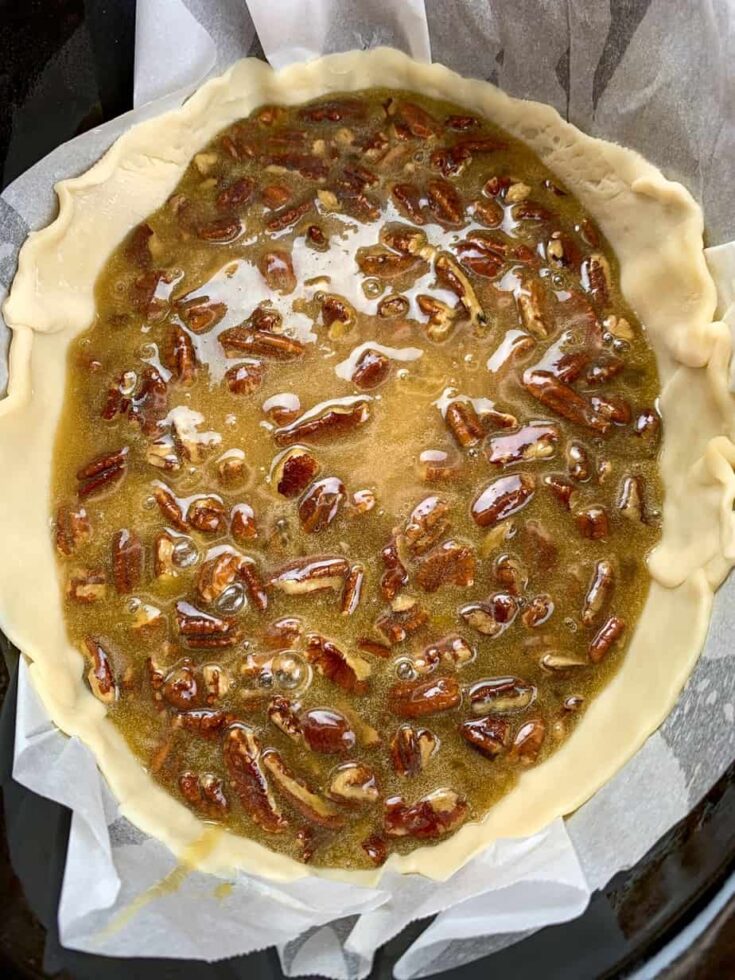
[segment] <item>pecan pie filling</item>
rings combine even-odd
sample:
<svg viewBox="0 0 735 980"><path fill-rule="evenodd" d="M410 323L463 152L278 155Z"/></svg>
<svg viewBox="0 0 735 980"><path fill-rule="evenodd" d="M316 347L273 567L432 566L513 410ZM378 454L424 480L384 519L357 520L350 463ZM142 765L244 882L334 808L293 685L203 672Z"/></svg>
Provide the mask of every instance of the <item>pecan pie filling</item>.
<svg viewBox="0 0 735 980"><path fill-rule="evenodd" d="M55 461L54 526L69 635L86 659L85 678L148 771L199 816L313 865L361 868L445 837L486 813L523 773L561 745L620 663L649 589L646 556L658 539L660 519L658 377L645 332L621 297L616 259L593 220L526 146L457 106L402 92L373 90L292 107L264 106L229 128L197 154L164 206L137 226L111 256L97 284L96 322L72 344Z"/></svg>

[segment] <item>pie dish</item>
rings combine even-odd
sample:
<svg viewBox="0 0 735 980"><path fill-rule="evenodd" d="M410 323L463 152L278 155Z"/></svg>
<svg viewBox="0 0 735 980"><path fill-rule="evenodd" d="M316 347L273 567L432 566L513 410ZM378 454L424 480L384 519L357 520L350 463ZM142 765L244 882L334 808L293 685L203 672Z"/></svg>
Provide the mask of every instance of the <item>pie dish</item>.
<svg viewBox="0 0 735 980"><path fill-rule="evenodd" d="M55 722L90 745L125 814L193 864L216 871L235 867L278 878L314 873L372 881L371 863L443 878L498 836L525 836L580 805L632 754L670 709L703 644L713 593L731 567L733 489L728 330L712 320L716 296L702 254L701 213L688 194L631 151L586 137L545 106L510 99L489 85L384 50L329 57L277 73L249 60L206 85L179 110L130 130L87 175L59 184L60 217L27 242L4 314L14 333L9 391L0 421L7 495L0 533L17 562L0 572L2 627L31 661L31 676ZM144 741L143 703L150 727L173 738Z"/></svg>

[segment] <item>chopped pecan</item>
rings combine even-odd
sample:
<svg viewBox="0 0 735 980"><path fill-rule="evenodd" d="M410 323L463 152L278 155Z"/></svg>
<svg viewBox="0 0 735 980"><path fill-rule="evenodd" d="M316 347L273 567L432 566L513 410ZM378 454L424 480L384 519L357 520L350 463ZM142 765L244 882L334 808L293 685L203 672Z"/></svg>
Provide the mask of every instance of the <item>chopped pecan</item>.
<svg viewBox="0 0 735 980"><path fill-rule="evenodd" d="M393 767L396 773L401 776L406 777L415 775L424 769L434 753L438 750L439 740L429 729L415 727L405 724L399 727L392 737L390 743L390 754Z"/></svg>
<svg viewBox="0 0 735 980"><path fill-rule="evenodd" d="M342 556L308 556L295 559L276 570L269 579L269 585L289 595L300 595L327 590L340 591L343 587L345 578L349 570L349 563Z"/></svg>
<svg viewBox="0 0 735 980"><path fill-rule="evenodd" d="M456 294L469 316L472 324L476 329L484 329L487 322L486 318L473 287L462 269L452 256L444 252L439 252L436 256L434 262L434 269L438 282Z"/></svg>
<svg viewBox="0 0 735 980"><path fill-rule="evenodd" d="M305 238L308 244L317 249L322 250L326 250L329 243L328 239L323 230L319 225L311 224L307 229Z"/></svg>
<svg viewBox="0 0 735 980"><path fill-rule="evenodd" d="M476 565L475 554L471 547L449 539L431 551L420 564L416 573L416 581L420 588L427 592L435 592L442 585L454 585L460 587L467 587L473 585Z"/></svg>
<svg viewBox="0 0 735 980"><path fill-rule="evenodd" d="M611 562L605 559L596 562L585 598L581 617L584 625L589 626L593 625L611 598L615 587L615 573Z"/></svg>
<svg viewBox="0 0 735 980"><path fill-rule="evenodd" d="M236 449L225 452L217 462L217 474L219 482L224 486L229 487L233 487L244 482L248 475L248 468L245 462L244 454L241 450Z"/></svg>
<svg viewBox="0 0 735 980"><path fill-rule="evenodd" d="M438 641L427 646L422 653L413 657L413 663L417 673L428 673L441 663L453 668L458 668L474 659L475 651L463 637L455 634L451 634Z"/></svg>
<svg viewBox="0 0 735 980"><path fill-rule="evenodd" d="M222 780L214 775L206 773L199 776L187 770L179 778L179 788L185 799L192 805L203 811L209 819L216 819L226 813L229 808L229 803L224 791Z"/></svg>
<svg viewBox="0 0 735 980"><path fill-rule="evenodd" d="M181 318L190 330L196 334L202 334L210 330L221 321L227 312L227 306L221 302L210 302L208 296L200 296L193 298L180 300L177 304L177 310Z"/></svg>
<svg viewBox="0 0 735 980"><path fill-rule="evenodd" d="M390 797L385 803L384 824L385 833L390 837L398 837L409 836L420 839L434 839L452 832L459 827L466 817L469 809L467 802L451 789L439 789L423 797L413 804L407 805L401 796Z"/></svg>
<svg viewBox="0 0 735 980"><path fill-rule="evenodd" d="M359 358L352 375L352 382L359 388L365 390L372 390L384 382L390 373L390 361L383 353L367 348Z"/></svg>
<svg viewBox="0 0 735 980"><path fill-rule="evenodd" d="M546 731L545 722L540 717L524 723L518 730L514 739L510 752L510 757L524 765L530 765L536 762L545 739Z"/></svg>
<svg viewBox="0 0 735 980"><path fill-rule="evenodd" d="M219 334L218 339L228 357L239 357L250 354L280 360L293 360L302 357L305 351L305 346L298 341L283 334L273 333L267 330L255 329L243 326L237 326L228 329Z"/></svg>
<svg viewBox="0 0 735 980"><path fill-rule="evenodd" d="M263 202L269 209L273 210L284 205L289 201L291 194L289 188L283 185L274 184L270 184L263 187L260 192Z"/></svg>
<svg viewBox="0 0 735 980"><path fill-rule="evenodd" d="M604 507L593 505L577 513L576 518L577 527L582 537L592 540L603 540L607 538L609 533L609 523L607 513Z"/></svg>
<svg viewBox="0 0 735 980"><path fill-rule="evenodd" d="M253 179L246 177L242 177L232 182L219 193L216 199L216 206L222 210L236 210L247 204L251 200L255 185Z"/></svg>
<svg viewBox="0 0 735 980"><path fill-rule="evenodd" d="M442 223L450 225L459 225L464 217L464 207L459 194L454 186L446 180L440 179L430 180L427 186L427 194L430 208L434 214Z"/></svg>
<svg viewBox="0 0 735 980"><path fill-rule="evenodd" d="M574 483L567 477L562 474L553 473L545 476L543 480L544 484L549 487L554 496L567 510L571 510L571 506L572 498L576 490Z"/></svg>
<svg viewBox="0 0 735 980"><path fill-rule="evenodd" d="M472 714L478 716L483 716L496 713L505 714L524 710L532 704L536 695L536 688L522 679L509 676L481 680L474 683L469 690L469 701Z"/></svg>
<svg viewBox="0 0 735 980"><path fill-rule="evenodd" d="M355 513L361 515L368 513L375 507L377 501L374 491L368 488L366 488L354 492L352 495L351 504Z"/></svg>
<svg viewBox="0 0 735 980"><path fill-rule="evenodd" d="M589 658L592 663L600 663L607 655L612 647L618 643L624 634L626 627L625 622L616 616L610 616L599 630L589 645L588 652Z"/></svg>
<svg viewBox="0 0 735 980"><path fill-rule="evenodd" d="M491 437L488 441L486 449L487 458L491 464L504 466L521 461L525 462L550 459L554 454L559 437L559 432L556 426L540 422L532 422L511 433Z"/></svg>
<svg viewBox="0 0 735 980"><path fill-rule="evenodd" d="M551 651L544 654L541 658L539 662L542 669L549 673L565 675L570 672L586 666L588 662L575 656Z"/></svg>
<svg viewBox="0 0 735 980"><path fill-rule="evenodd" d="M578 482L587 482L593 474L588 452L582 444L577 442L571 442L567 447L566 454L568 471L571 478Z"/></svg>
<svg viewBox="0 0 735 980"><path fill-rule="evenodd" d="M212 534L220 532L226 524L226 513L224 505L218 497L212 496L202 496L194 499L189 505L187 512L187 523L193 528L203 533Z"/></svg>
<svg viewBox="0 0 735 980"><path fill-rule="evenodd" d="M186 331L181 327L176 325L171 328L168 338L168 345L165 354L165 362L171 371L174 379L184 386L189 386L195 381L197 370L197 356L191 339Z"/></svg>
<svg viewBox="0 0 735 980"><path fill-rule="evenodd" d="M185 601L181 600L176 603L176 616L179 632L183 641L188 647L196 649L212 649L235 646L242 640L242 631L233 620L220 617L204 612L194 607Z"/></svg>
<svg viewBox="0 0 735 980"><path fill-rule="evenodd" d="M143 571L143 548L139 538L135 533L127 529L122 529L112 538L112 560L113 580L118 594L128 594L134 591L140 582Z"/></svg>
<svg viewBox="0 0 735 980"><path fill-rule="evenodd" d="M273 471L272 478L278 493L285 497L290 498L299 496L319 473L321 468L319 463L305 448L294 446L282 454L276 461Z"/></svg>
<svg viewBox="0 0 735 980"><path fill-rule="evenodd" d="M251 505L245 502L241 502L233 506L230 515L230 532L235 541L241 544L251 542L258 537L258 532L253 509Z"/></svg>
<svg viewBox="0 0 735 980"><path fill-rule="evenodd" d="M291 702L285 697L278 695L272 698L267 709L268 719L282 732L290 739L295 742L301 742L303 737L301 722Z"/></svg>
<svg viewBox="0 0 735 980"><path fill-rule="evenodd" d="M167 577L175 577L178 573L174 567L173 558L175 543L171 535L166 532L161 532L155 537L153 546L154 566L154 573L156 578Z"/></svg>
<svg viewBox="0 0 735 980"><path fill-rule="evenodd" d="M106 591L106 576L102 571L83 568L73 571L66 584L66 595L69 600L79 604L91 604L105 597Z"/></svg>
<svg viewBox="0 0 735 980"><path fill-rule="evenodd" d="M284 831L289 824L278 808L270 790L266 777L261 766L261 756L260 747L255 735L249 727L236 723L227 730L224 740L223 754L232 787L236 793L245 812L262 828L271 833Z"/></svg>
<svg viewBox="0 0 735 980"><path fill-rule="evenodd" d="M248 592L249 597L255 608L262 612L266 610L268 606L268 598L265 585L262 579L255 561L251 558L245 558L241 563L238 572L238 577L243 581Z"/></svg>
<svg viewBox="0 0 735 980"><path fill-rule="evenodd" d="M590 403L594 411L601 417L616 425L627 425L632 419L632 412L630 404L621 396L611 394L606 396L600 395L592 395L590 398Z"/></svg>
<svg viewBox="0 0 735 980"><path fill-rule="evenodd" d="M356 564L351 567L345 581L341 601L341 611L343 615L352 615L356 610L360 602L364 577L364 568L361 564Z"/></svg>
<svg viewBox="0 0 735 980"><path fill-rule="evenodd" d="M206 694L206 700L207 704L214 704L223 696L227 693L231 685L231 681L229 676L225 670L216 664L205 664L201 669L202 677Z"/></svg>
<svg viewBox="0 0 735 980"><path fill-rule="evenodd" d="M395 683L388 691L388 707L391 712L399 717L412 719L454 708L461 702L461 692L457 679L452 676L433 678L423 682L402 681Z"/></svg>
<svg viewBox="0 0 735 980"><path fill-rule="evenodd" d="M337 122L347 118L362 118L365 113L365 108L363 103L357 99L345 97L320 103L314 106L308 106L299 110L298 114L300 118L308 122Z"/></svg>
<svg viewBox="0 0 735 980"><path fill-rule="evenodd" d="M556 564L558 557L558 549L549 531L539 522L535 520L525 521L522 534L533 560L532 565L540 569L548 570Z"/></svg>
<svg viewBox="0 0 735 980"><path fill-rule="evenodd" d="M377 313L382 318L386 318L406 317L410 307L408 300L403 296L399 294L394 294L385 297L378 302Z"/></svg>
<svg viewBox="0 0 735 980"><path fill-rule="evenodd" d="M283 249L273 249L263 254L258 261L258 268L267 285L275 292L286 294L292 293L296 286L296 280L291 255Z"/></svg>
<svg viewBox="0 0 735 980"><path fill-rule="evenodd" d="M85 654L91 665L87 673L87 679L93 694L106 705L111 703L117 698L117 688L110 656L97 639L87 635L84 640Z"/></svg>
<svg viewBox="0 0 735 980"><path fill-rule="evenodd" d="M391 647L369 637L360 637L357 642L357 646L361 651L366 652L384 659L389 658L392 654Z"/></svg>
<svg viewBox="0 0 735 980"><path fill-rule="evenodd" d="M425 233L410 225L389 223L382 228L379 236L380 242L388 248L403 255L413 255L420 254L423 248L428 244Z"/></svg>
<svg viewBox="0 0 735 980"><path fill-rule="evenodd" d="M371 665L357 654L346 654L328 639L317 633L311 633L306 635L306 658L325 678L349 693L357 695L365 694L368 689L368 679L371 673Z"/></svg>
<svg viewBox="0 0 735 980"><path fill-rule="evenodd" d="M447 406L445 414L445 421L456 441L460 447L465 448L477 445L484 436L485 431L479 418L471 402L455 400Z"/></svg>
<svg viewBox="0 0 735 980"><path fill-rule="evenodd" d="M661 419L659 413L654 409L646 408L639 413L635 420L633 428L634 434L643 440L655 444L658 440L660 435L661 425Z"/></svg>
<svg viewBox="0 0 735 980"><path fill-rule="evenodd" d="M347 718L339 712L330 708L314 708L303 712L300 717L300 725L303 736L310 750L325 754L337 754L347 752L354 748L356 740L356 736Z"/></svg>
<svg viewBox="0 0 735 980"><path fill-rule="evenodd" d="M61 555L69 557L84 543L91 537L91 527L88 516L84 507L74 508L68 505L60 505L57 510L55 524L55 543L57 552Z"/></svg>
<svg viewBox="0 0 735 980"><path fill-rule="evenodd" d="M610 421L597 412L589 401L565 383L554 377L552 372L530 369L523 374L523 385L531 395L557 415L578 425L586 427L604 435L610 427Z"/></svg>
<svg viewBox="0 0 735 980"><path fill-rule="evenodd" d="M163 699L170 705L178 710L184 710L189 709L196 704L199 697L199 692L194 670L190 663L186 662L184 664L168 672L160 685L160 692Z"/></svg>
<svg viewBox="0 0 735 980"><path fill-rule="evenodd" d="M228 388L233 394L242 395L250 395L262 385L265 374L265 365L257 359L251 359L228 369L225 373L225 378Z"/></svg>
<svg viewBox="0 0 735 980"><path fill-rule="evenodd" d="M386 600L391 601L395 598L398 592L408 581L408 573L398 549L398 540L394 535L389 542L381 551L381 556L386 569L381 579L380 586L382 595Z"/></svg>
<svg viewBox="0 0 735 980"><path fill-rule="evenodd" d="M415 555L423 554L439 541L447 532L451 526L447 516L450 508L446 500L440 497L432 495L420 502L412 511L406 523L403 535L407 548Z"/></svg>
<svg viewBox="0 0 735 980"><path fill-rule="evenodd" d="M468 625L483 635L493 637L499 636L514 620L518 610L518 602L513 596L506 593L497 593L485 602L477 602L466 605L460 609L460 615Z"/></svg>
<svg viewBox="0 0 735 980"><path fill-rule="evenodd" d="M346 498L345 487L337 477L328 477L312 484L303 497L299 505L299 517L303 530L307 533L317 533L327 528L336 517Z"/></svg>
<svg viewBox="0 0 735 980"><path fill-rule="evenodd" d="M214 709L193 709L193 710L181 712L176 715L174 721L174 726L199 734L205 737L210 737L220 733L222 729L233 723L234 717L231 713Z"/></svg>
<svg viewBox="0 0 735 980"><path fill-rule="evenodd" d="M278 650L289 648L299 641L303 633L303 622L297 617L283 617L273 622L266 627L263 634L263 642L269 648Z"/></svg>
<svg viewBox="0 0 735 980"><path fill-rule="evenodd" d="M529 628L535 628L545 624L553 613L554 609L554 602L548 594L543 594L535 596L531 599L522 614L522 620L525 626Z"/></svg>
<svg viewBox="0 0 735 980"><path fill-rule="evenodd" d="M157 468L169 471L175 471L180 469L181 465L181 461L176 443L170 433L164 433L163 435L149 443L146 450L146 461L151 465Z"/></svg>
<svg viewBox="0 0 735 980"><path fill-rule="evenodd" d="M522 473L500 477L492 481L478 496L473 502L471 511L474 521L481 527L493 526L518 512L529 503L535 492L535 479L529 474Z"/></svg>
<svg viewBox="0 0 735 980"><path fill-rule="evenodd" d="M228 552L224 552L205 562L200 568L196 587L200 597L205 602L210 603L216 600L237 577L242 561L241 556Z"/></svg>
<svg viewBox="0 0 735 980"><path fill-rule="evenodd" d="M594 253L582 260L580 272L582 285L586 292L590 294L594 303L601 307L609 306L610 299L610 285L611 273L608 261L602 253Z"/></svg>
<svg viewBox="0 0 735 980"><path fill-rule="evenodd" d="M586 372L586 379L589 384L595 385L604 384L611 380L623 371L625 367L625 363L621 358L609 353L600 352L595 360Z"/></svg>
<svg viewBox="0 0 735 980"><path fill-rule="evenodd" d="M462 736L471 746L487 758L494 759L506 749L510 732L510 725L505 719L489 716L469 720L462 723L459 729Z"/></svg>
<svg viewBox="0 0 735 980"><path fill-rule="evenodd" d="M425 330L430 340L440 343L447 339L454 327L462 307L453 308L446 303L430 295L421 294L416 297L416 301L419 308L428 318ZM452 404L471 409L471 405L459 401Z"/></svg>
<svg viewBox="0 0 735 980"><path fill-rule="evenodd" d="M426 268L425 260L416 255L410 255L398 254L374 248L358 250L356 261L360 270L364 275L384 280L392 279L412 273L418 273Z"/></svg>
<svg viewBox="0 0 735 980"><path fill-rule="evenodd" d="M453 147L440 147L431 154L430 160L432 167L438 170L446 177L459 175L471 159L471 151L466 147L456 143Z"/></svg>
<svg viewBox="0 0 735 980"><path fill-rule="evenodd" d="M628 476L623 481L618 506L619 510L623 517L632 521L643 522L645 518L643 491L643 484L641 478L636 476Z"/></svg>
<svg viewBox="0 0 735 980"><path fill-rule="evenodd" d="M120 481L126 472L128 448L124 447L97 457L77 472L76 476L79 483L78 494L80 499L85 499L102 491L114 485Z"/></svg>
<svg viewBox="0 0 735 980"><path fill-rule="evenodd" d="M450 454L442 450L424 450L419 457L418 471L421 480L429 484L452 482L458 480L462 471L462 463L459 457Z"/></svg>
<svg viewBox="0 0 735 980"><path fill-rule="evenodd" d="M296 775L287 765L278 751L269 748L261 756L263 766L273 778L277 787L293 807L307 820L319 826L334 830L339 829L344 825L344 821L333 804L316 793L303 778Z"/></svg>
<svg viewBox="0 0 735 980"><path fill-rule="evenodd" d="M417 601L411 600L410 605L400 610L393 610L379 617L375 625L383 634L392 646L402 642L408 637L417 632L429 622L429 614Z"/></svg>
<svg viewBox="0 0 735 980"><path fill-rule="evenodd" d="M511 554L503 553L495 561L493 570L495 579L502 588L513 596L518 597L523 593L528 583L528 575L519 560Z"/></svg>
<svg viewBox="0 0 735 980"><path fill-rule="evenodd" d="M319 441L345 435L366 423L371 416L368 401L357 401L347 405L336 402L324 402L318 409L306 413L292 423L276 430L274 436L276 443L282 446L288 446L301 441Z"/></svg>
<svg viewBox="0 0 735 980"><path fill-rule="evenodd" d="M337 802L352 805L371 804L376 802L379 798L379 792L376 778L372 769L363 763L349 762L339 767L331 779L327 795Z"/></svg>

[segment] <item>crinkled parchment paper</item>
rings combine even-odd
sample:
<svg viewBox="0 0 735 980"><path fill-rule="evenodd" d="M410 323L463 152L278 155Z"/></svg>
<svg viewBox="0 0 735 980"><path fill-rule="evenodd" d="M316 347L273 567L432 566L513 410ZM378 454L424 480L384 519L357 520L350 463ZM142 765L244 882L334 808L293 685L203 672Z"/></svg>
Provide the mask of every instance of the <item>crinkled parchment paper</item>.
<svg viewBox="0 0 735 980"><path fill-rule="evenodd" d="M362 889L324 880L277 884L242 875L227 883L201 873L181 874L168 850L121 818L87 748L61 735L46 717L21 663L14 770L16 780L74 810L59 916L60 941L71 948L120 956L173 956L214 960L276 945L286 975L319 974L349 980L368 974L375 949L415 919L437 916L395 965L395 976L408 978L448 970L499 949L537 928L579 915L593 890L636 861L699 800L735 758L735 673L730 643L735 580L729 580L718 594L707 644L693 676L667 721L617 776L571 818L526 841L500 841L443 884L410 877L384 879L379 889ZM632 0L625 4L589 0L335 0L137 0L135 110L60 147L7 188L0 199L0 303L12 278L17 252L29 230L45 225L55 213L54 181L86 170L126 127L180 103L200 81L246 55L266 56L275 67L329 52L390 44L421 60L437 60L462 73L488 79L515 96L549 102L584 131L635 147L671 177L683 181L703 204L710 241L727 243L735 232L732 162L735 156L735 22L726 0ZM735 328L735 243L709 249L708 258L720 292L719 314ZM8 335L0 321L3 352Z"/></svg>

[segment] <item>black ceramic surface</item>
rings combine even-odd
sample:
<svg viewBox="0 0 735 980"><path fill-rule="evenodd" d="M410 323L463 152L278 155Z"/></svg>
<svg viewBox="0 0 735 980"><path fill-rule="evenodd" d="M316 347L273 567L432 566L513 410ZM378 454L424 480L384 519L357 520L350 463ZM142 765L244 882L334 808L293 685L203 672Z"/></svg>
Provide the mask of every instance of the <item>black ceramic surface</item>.
<svg viewBox="0 0 735 980"><path fill-rule="evenodd" d="M573 922L546 929L487 960L451 971L452 980L472 980L492 974L514 980L588 980L629 976L702 909L735 868L735 770L734 766L691 814L667 835L630 871L616 876L602 892L596 892L586 913ZM60 143L131 107L135 0L0 0L0 172L3 186ZM70 822L69 811L22 788L11 779L17 654L6 648L7 675L0 660L0 783L4 807L0 817L0 977L67 977L76 980L113 980L117 978L197 980L269 980L282 977L275 952L258 953L212 965L176 960L139 960L109 959L63 950L58 943L56 916ZM666 971L675 980L735 976L735 903L729 904L692 948ZM415 924L377 953L371 980L387 980L398 957L426 923Z"/></svg>

